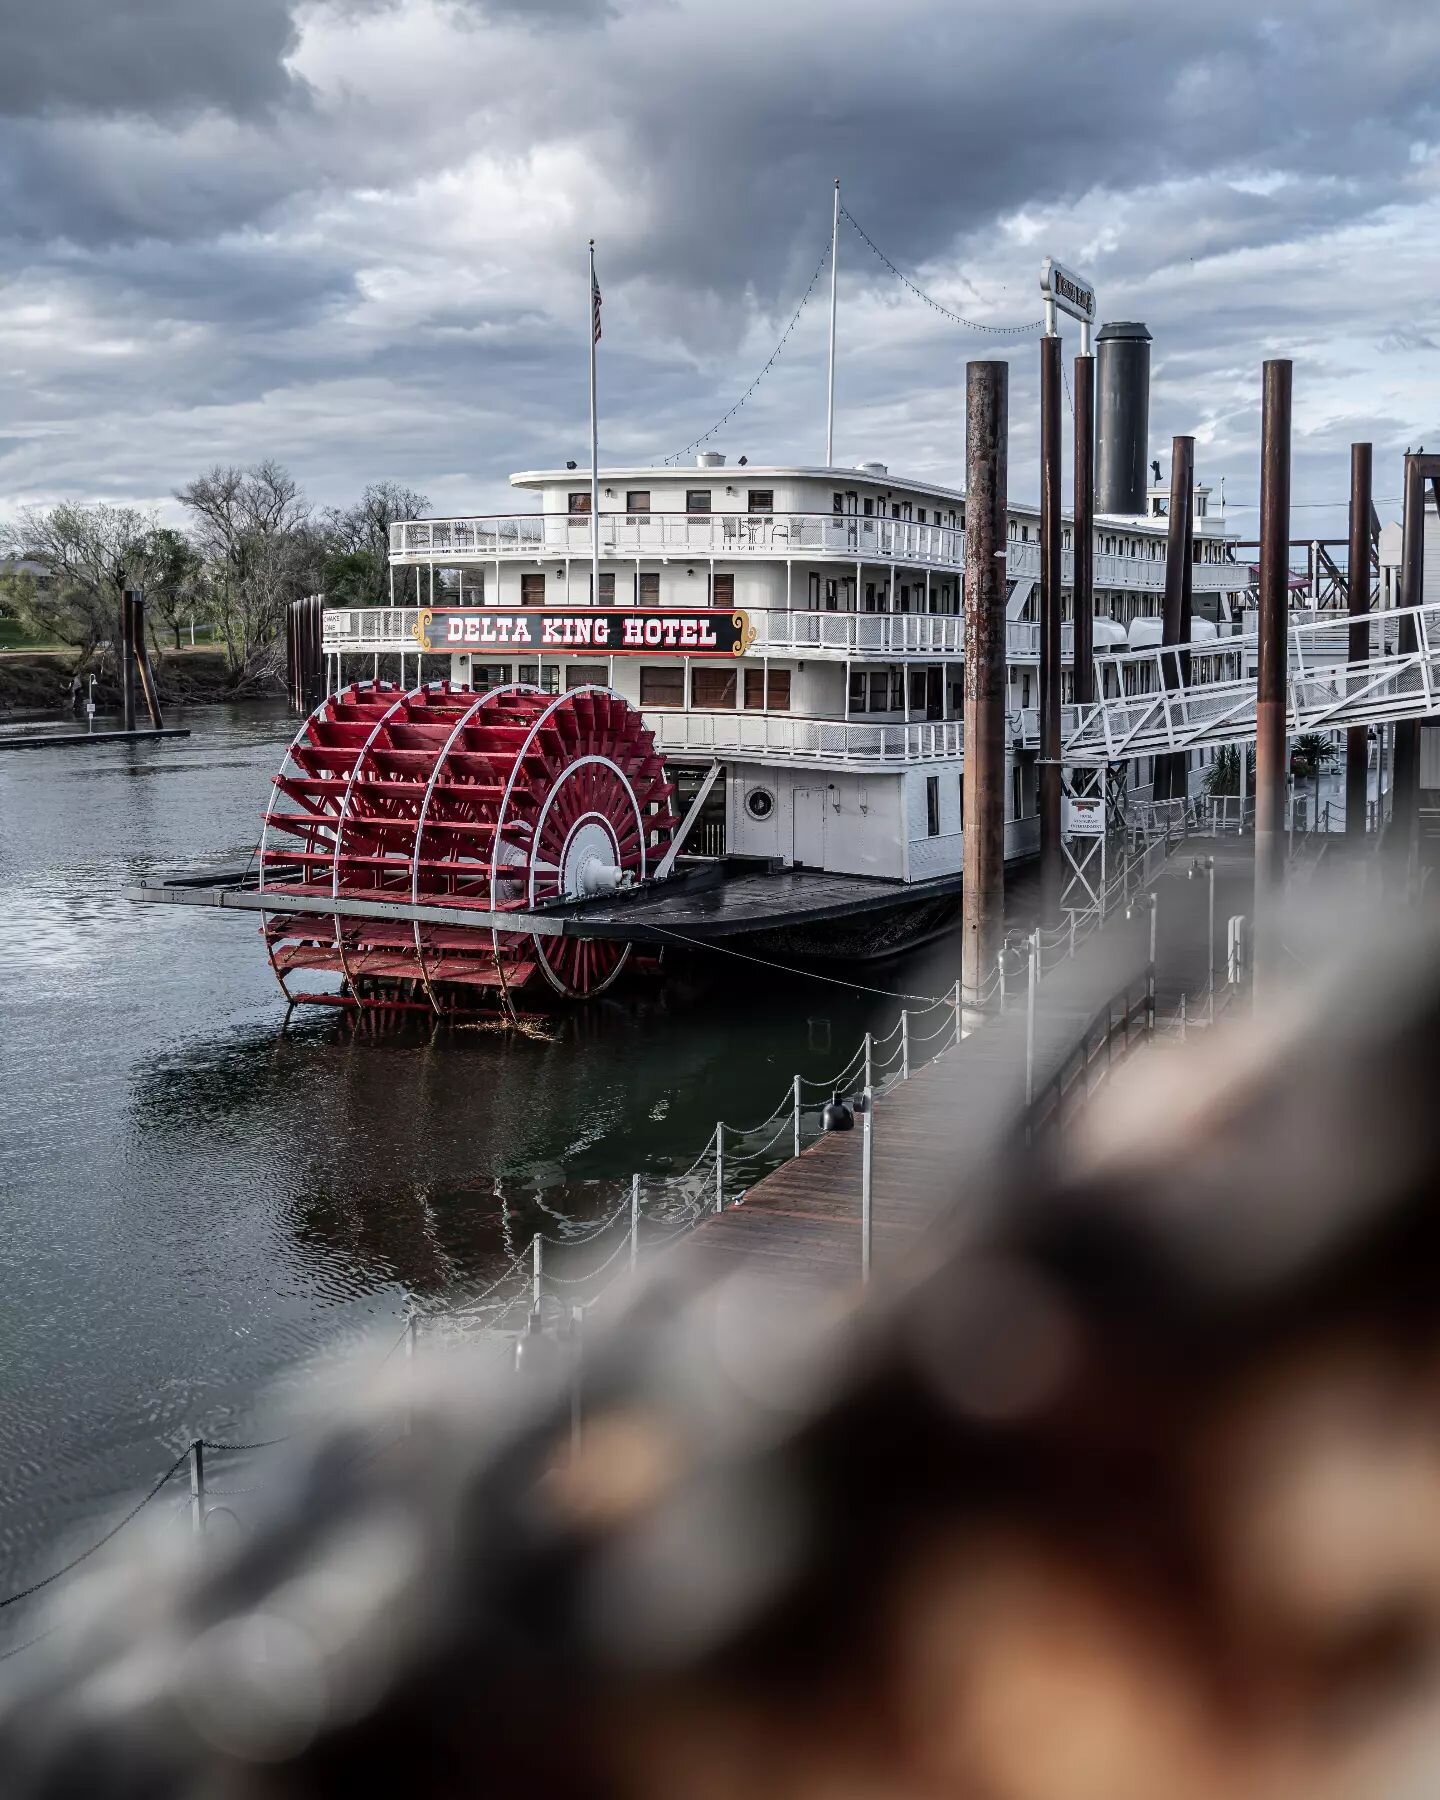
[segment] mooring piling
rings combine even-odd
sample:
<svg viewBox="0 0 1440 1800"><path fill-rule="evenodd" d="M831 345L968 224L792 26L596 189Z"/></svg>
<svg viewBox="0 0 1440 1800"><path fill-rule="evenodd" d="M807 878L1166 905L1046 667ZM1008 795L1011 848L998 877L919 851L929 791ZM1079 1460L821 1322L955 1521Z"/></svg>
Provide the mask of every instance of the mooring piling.
<svg viewBox="0 0 1440 1800"><path fill-rule="evenodd" d="M1041 338L1041 453L1039 706L1040 710L1039 807L1040 839L1040 916L1047 925L1058 919L1063 882L1063 855L1061 837L1061 754L1062 544L1061 386L1062 376L1061 341L1058 334Z"/></svg>
<svg viewBox="0 0 1440 1800"><path fill-rule="evenodd" d="M1079 707L1094 702L1093 625L1094 414L1095 396L1095 357L1091 354L1080 354L1074 360L1073 545L1073 647L1073 701Z"/></svg>
<svg viewBox="0 0 1440 1800"><path fill-rule="evenodd" d="M1255 794L1255 964L1257 977L1268 977L1275 965L1269 938L1283 883L1286 855L1285 828L1288 644L1292 364L1288 359L1271 359L1264 364L1263 386Z"/></svg>
<svg viewBox="0 0 1440 1800"><path fill-rule="evenodd" d="M1349 627L1348 659L1353 666L1369 661L1370 570L1372 541L1372 446L1364 441L1351 444L1351 484L1349 514L1347 588ZM1356 841L1365 837L1367 820L1369 727L1362 724L1349 727L1346 734L1346 795L1345 834Z"/></svg>

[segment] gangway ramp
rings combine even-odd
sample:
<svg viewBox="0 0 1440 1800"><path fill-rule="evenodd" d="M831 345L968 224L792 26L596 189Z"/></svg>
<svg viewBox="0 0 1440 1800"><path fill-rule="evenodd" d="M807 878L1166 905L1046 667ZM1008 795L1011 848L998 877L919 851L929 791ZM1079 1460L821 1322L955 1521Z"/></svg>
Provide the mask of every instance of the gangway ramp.
<svg viewBox="0 0 1440 1800"><path fill-rule="evenodd" d="M1069 730L1062 742L1062 761L1072 766L1097 766L1134 757L1254 740L1256 728L1256 680L1243 669L1245 639L1230 638L1198 645L1158 648L1095 659L1101 699L1092 706L1073 709ZM1333 618L1291 625L1288 635L1288 734L1440 718L1440 604L1372 613L1354 624L1368 635L1368 658L1350 659L1347 629L1342 637Z"/></svg>

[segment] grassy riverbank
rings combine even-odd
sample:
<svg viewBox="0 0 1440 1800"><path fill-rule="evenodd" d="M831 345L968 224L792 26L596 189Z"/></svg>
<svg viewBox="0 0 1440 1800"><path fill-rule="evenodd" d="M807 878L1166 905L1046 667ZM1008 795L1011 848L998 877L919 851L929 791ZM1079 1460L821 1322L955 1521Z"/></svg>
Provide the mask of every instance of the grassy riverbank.
<svg viewBox="0 0 1440 1800"><path fill-rule="evenodd" d="M0 651L0 720L42 719L71 716L70 684L76 660L73 652L29 649ZM277 698L280 690L236 694L222 650L203 647L165 652L155 664L162 705L206 705ZM96 681L95 700L100 712L118 711L120 704L119 684L110 670Z"/></svg>

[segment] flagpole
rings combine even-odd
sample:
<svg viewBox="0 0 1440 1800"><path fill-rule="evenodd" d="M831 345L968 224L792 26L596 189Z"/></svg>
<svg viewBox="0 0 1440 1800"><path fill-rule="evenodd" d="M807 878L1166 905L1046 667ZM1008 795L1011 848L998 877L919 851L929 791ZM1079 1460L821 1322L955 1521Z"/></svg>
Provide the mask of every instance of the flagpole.
<svg viewBox="0 0 1440 1800"><path fill-rule="evenodd" d="M593 237L589 242L590 272L591 279L589 297L588 330L590 349L589 376L591 450L591 513L592 563L591 605L600 604L599 562L600 540L598 469L598 450L595 297L596 283Z"/></svg>
<svg viewBox="0 0 1440 1800"><path fill-rule="evenodd" d="M837 177L834 184L834 201L831 256L832 274L830 303L826 448L825 467L833 467L833 439L836 339L838 238L840 203L840 183Z"/></svg>

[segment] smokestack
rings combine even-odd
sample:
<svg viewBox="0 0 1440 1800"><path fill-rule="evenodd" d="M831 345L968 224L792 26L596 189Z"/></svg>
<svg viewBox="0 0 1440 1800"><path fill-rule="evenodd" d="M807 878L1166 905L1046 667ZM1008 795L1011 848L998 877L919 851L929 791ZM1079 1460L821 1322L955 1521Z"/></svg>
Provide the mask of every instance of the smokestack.
<svg viewBox="0 0 1440 1800"><path fill-rule="evenodd" d="M1117 322L1104 325L1098 333L1097 463L1095 509L1100 513L1143 514L1146 510L1149 387L1151 334L1142 322Z"/></svg>

